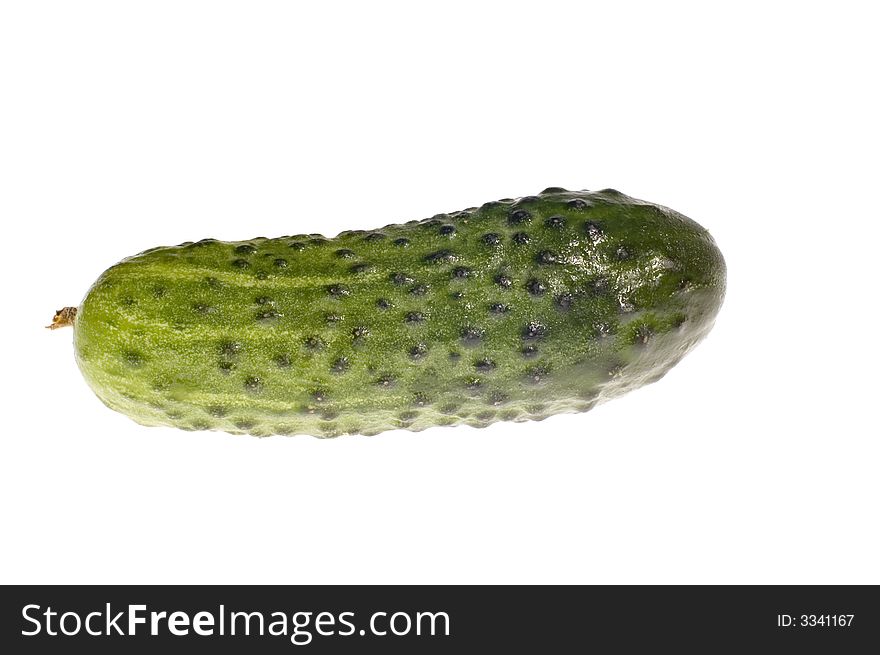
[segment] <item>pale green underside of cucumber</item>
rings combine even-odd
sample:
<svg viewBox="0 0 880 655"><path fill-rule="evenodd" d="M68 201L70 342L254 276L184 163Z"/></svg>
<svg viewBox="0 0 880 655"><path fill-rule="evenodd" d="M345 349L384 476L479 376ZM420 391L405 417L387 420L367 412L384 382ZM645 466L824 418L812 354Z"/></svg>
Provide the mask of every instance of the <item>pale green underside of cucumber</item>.
<svg viewBox="0 0 880 655"><path fill-rule="evenodd" d="M539 420L557 413L586 411L601 402L658 379L708 333L723 299L725 283L724 259L705 229L676 212L608 190L591 193L550 189L542 194L373 230L344 232L331 240L314 234L231 242L208 240L149 250L112 266L95 283L79 308L74 327L77 360L85 377L103 403L142 424L259 435L308 434L322 437L463 424L482 427L500 420ZM320 225L321 216L299 218L302 224Z"/></svg>

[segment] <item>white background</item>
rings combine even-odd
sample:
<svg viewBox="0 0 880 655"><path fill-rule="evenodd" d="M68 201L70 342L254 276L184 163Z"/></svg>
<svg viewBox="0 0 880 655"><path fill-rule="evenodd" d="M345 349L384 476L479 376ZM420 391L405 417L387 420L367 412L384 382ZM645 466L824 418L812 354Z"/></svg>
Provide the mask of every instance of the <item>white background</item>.
<svg viewBox="0 0 880 655"><path fill-rule="evenodd" d="M0 13L0 197L3 295L0 581L7 583L453 583L880 583L877 294L878 178L877 24L863 3L717 3L455 2L438 3L342 2L8 2ZM371 438L255 438L141 427L102 406L81 378L73 358L70 331L43 330L57 307L77 304L93 280L116 260L149 247L211 237L226 239L369 228L551 187L610 188L676 208L710 228L728 260L730 290L713 334L661 382L583 415L561 416L539 423L387 433Z"/></svg>

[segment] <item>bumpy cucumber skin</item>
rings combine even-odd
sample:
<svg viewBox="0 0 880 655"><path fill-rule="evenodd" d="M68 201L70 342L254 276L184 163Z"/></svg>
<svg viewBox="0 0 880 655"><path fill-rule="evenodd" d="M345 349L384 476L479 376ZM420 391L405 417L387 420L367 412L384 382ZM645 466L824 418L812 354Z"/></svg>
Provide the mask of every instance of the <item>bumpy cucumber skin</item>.
<svg viewBox="0 0 880 655"><path fill-rule="evenodd" d="M588 411L598 403L659 379L708 333L723 300L726 272L723 257L707 231L680 213L609 190L571 192L553 187L539 194L374 230L343 232L331 240L315 234L235 242L203 241L149 250L120 262L99 277L81 304L74 328L77 361L88 383L105 404L142 424L263 436L305 434L323 437L462 424L481 427L500 420L540 420L556 413Z"/></svg>

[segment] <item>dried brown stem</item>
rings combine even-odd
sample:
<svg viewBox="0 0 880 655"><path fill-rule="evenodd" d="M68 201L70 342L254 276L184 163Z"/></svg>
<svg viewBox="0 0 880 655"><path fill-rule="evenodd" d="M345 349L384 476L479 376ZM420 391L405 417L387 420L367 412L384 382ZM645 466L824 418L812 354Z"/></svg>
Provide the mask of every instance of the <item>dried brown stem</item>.
<svg viewBox="0 0 880 655"><path fill-rule="evenodd" d="M64 307L64 308L57 310L52 320L52 324L45 327L52 330L69 326L73 326L77 313L77 307Z"/></svg>

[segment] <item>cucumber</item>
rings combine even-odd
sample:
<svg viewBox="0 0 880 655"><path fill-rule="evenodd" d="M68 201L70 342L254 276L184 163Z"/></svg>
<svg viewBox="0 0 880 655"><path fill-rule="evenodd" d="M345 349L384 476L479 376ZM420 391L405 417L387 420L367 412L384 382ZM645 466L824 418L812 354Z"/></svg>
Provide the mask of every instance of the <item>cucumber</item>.
<svg viewBox="0 0 880 655"><path fill-rule="evenodd" d="M610 190L573 192L553 187L535 196L489 202L483 206L369 231L346 231L331 239L314 233L227 243L211 239L148 250L113 265L94 283L79 307L59 310L51 327L73 324L76 359L86 380L104 404L145 425L262 436L304 434L322 437L463 424L480 427L499 421L540 420L557 413L586 411L603 401L659 379L707 334L723 301L726 271L722 255L706 230L675 211Z"/></svg>

